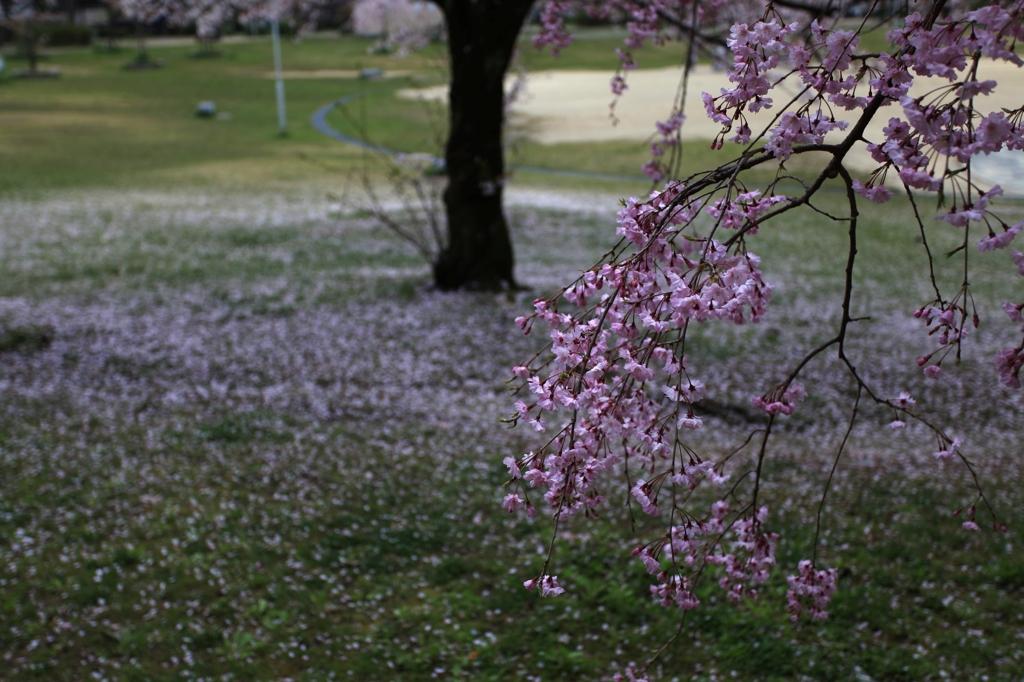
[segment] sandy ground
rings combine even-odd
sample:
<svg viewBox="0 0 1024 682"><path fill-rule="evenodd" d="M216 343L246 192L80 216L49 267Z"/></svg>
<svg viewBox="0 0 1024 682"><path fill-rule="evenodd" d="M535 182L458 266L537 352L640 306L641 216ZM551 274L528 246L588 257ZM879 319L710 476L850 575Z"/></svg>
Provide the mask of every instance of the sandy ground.
<svg viewBox="0 0 1024 682"><path fill-rule="evenodd" d="M513 111L533 139L542 144L623 140L644 141L655 132L655 123L668 117L679 89L682 69L674 68L640 69L627 73L628 91L615 103L613 119L609 107L615 99L609 87L613 71L542 71L530 75L525 96L513 106ZM704 115L701 92L717 93L729 84L726 72L713 70L710 66L698 66L691 75L685 103L687 118L682 130L683 138L689 140L712 139L721 128ZM1021 106L1024 101L1024 72L1009 63L986 61L979 68L980 79L997 79L1003 86L995 94L976 99L982 113ZM755 134L769 125L787 96L796 97L795 82L784 86L774 97L777 107L747 117ZM1014 171L999 172L1000 162L982 164L1000 182L1019 185L1019 193L1024 193L1024 179L1015 164L1010 164ZM398 93L401 97L441 100L447 99L447 85L403 90ZM875 117L867 132L868 140L883 139L882 129L898 111L891 109ZM915 96L925 94L946 83L944 79L919 79L912 92ZM857 170L868 171L877 166L861 148L850 160Z"/></svg>

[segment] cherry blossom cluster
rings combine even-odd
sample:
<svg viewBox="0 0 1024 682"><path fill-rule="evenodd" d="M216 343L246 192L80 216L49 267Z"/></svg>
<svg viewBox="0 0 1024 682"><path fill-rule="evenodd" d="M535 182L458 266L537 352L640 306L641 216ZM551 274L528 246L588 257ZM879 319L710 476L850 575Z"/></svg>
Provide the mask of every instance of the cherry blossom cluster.
<svg viewBox="0 0 1024 682"><path fill-rule="evenodd" d="M849 125L843 120L837 121L826 115L822 111L808 112L801 114L790 111L783 114L778 125L771 130L765 148L777 158L784 161L791 156L794 145L822 145L826 134L835 130L845 130ZM738 142L749 142L749 129L741 129L734 138Z"/></svg>
<svg viewBox="0 0 1024 682"><path fill-rule="evenodd" d="M196 30L196 37L205 41L213 40L219 37L222 26L230 20L233 20L236 14L234 3L224 2L220 0L173 0L176 10L170 14L172 23L183 26L194 25Z"/></svg>
<svg viewBox="0 0 1024 682"><path fill-rule="evenodd" d="M773 101L768 95L773 86L768 74L778 66L780 58L788 52L787 36L795 32L800 27L795 23L782 25L776 16L767 21L759 21L751 25L736 22L731 29L728 45L734 56L734 64L729 74L729 79L735 86L731 88L722 88L719 96L701 93L707 115L713 120L723 125L723 130L716 139L715 145L720 148L727 133L736 125L735 141L749 142L751 132L743 112L755 113L763 109L771 108Z"/></svg>
<svg viewBox="0 0 1024 682"><path fill-rule="evenodd" d="M1012 388L1019 389L1021 385L1020 373L1024 363L1024 339L1021 344L1016 347L1006 349L997 354L995 361L995 367L1002 383ZM1002 308L1013 323L1024 324L1024 303L1016 304L1009 302L1002 302ZM1013 262L1017 266L1019 274L1024 278L1024 253L1017 251L1012 251ZM1024 334L1024 325L1020 331Z"/></svg>
<svg viewBox="0 0 1024 682"><path fill-rule="evenodd" d="M330 0L117 0L117 7L129 20L147 24L163 19L176 26L195 26L197 38L205 41L214 40L219 36L223 26L237 19L241 21L282 19L298 20L300 30L310 30L315 27L316 20Z"/></svg>
<svg viewBox="0 0 1024 682"><path fill-rule="evenodd" d="M667 30L668 26L692 25L694 18L698 25L705 26L716 23L721 18L722 10L729 5L728 0L710 0L706 2L696 2L692 0L617 0L613 2L587 5L588 13L593 15L606 14L613 8L618 10L626 17L627 36L622 40L626 49L617 51L624 69L633 68L637 65L633 60L633 51L642 48L649 43L655 45L663 45L672 39L672 34Z"/></svg>
<svg viewBox="0 0 1024 682"><path fill-rule="evenodd" d="M558 583L557 576L546 575L538 580L531 579L524 582L525 589L531 590L537 587L541 595L545 597L552 596L558 596L564 593L565 590Z"/></svg>
<svg viewBox="0 0 1024 682"><path fill-rule="evenodd" d="M787 582L789 586L786 595L791 620L796 622L805 609L813 620L820 620L828 617L827 606L837 589L837 580L838 574L837 569L817 570L812 562L808 560L803 560L798 565L798 574L787 577Z"/></svg>
<svg viewBox="0 0 1024 682"><path fill-rule="evenodd" d="M540 15L541 29L533 39L534 44L538 49L550 47L552 54L558 54L560 50L567 48L572 43L572 37L565 28L565 17L571 9L571 3L564 0L550 0L543 7Z"/></svg>
<svg viewBox="0 0 1024 682"><path fill-rule="evenodd" d="M421 49L427 45L431 36L442 32L443 18L439 9L431 3L414 2L410 0L361 0L354 4L350 24L353 30L359 35L376 35L377 39L371 50L392 52L399 56L404 56L413 51Z"/></svg>
<svg viewBox="0 0 1024 682"><path fill-rule="evenodd" d="M965 307L955 300L948 304L938 301L931 305L920 308L914 312L914 317L922 320L928 328L928 336L935 336L941 348L918 359L918 366L924 368L924 373L928 378L937 379L942 375L941 362L954 347L959 352L962 340L969 334L968 319L971 319L975 328L981 322L976 312L970 318Z"/></svg>
<svg viewBox="0 0 1024 682"><path fill-rule="evenodd" d="M779 195L761 196L761 190L755 190L741 193L732 199L720 198L707 208L707 213L717 219L721 227L736 230L743 228L749 234L756 234L758 227L758 219L774 206L787 200L786 195Z"/></svg>
<svg viewBox="0 0 1024 682"><path fill-rule="evenodd" d="M614 13L624 20L627 35L623 40L623 47L616 50L620 61L619 68L611 80L611 90L615 96L622 95L627 88L625 72L638 67L634 52L648 44L663 45L673 39L668 26L683 26L712 25L719 26L725 10L736 4L725 0L585 0L579 3L566 0L548 0L543 6L539 17L542 30L532 39L538 48L550 47L554 55L571 44L572 36L565 27L565 19L572 11L581 9L594 18L607 18Z"/></svg>
<svg viewBox="0 0 1024 682"><path fill-rule="evenodd" d="M823 107L823 99L847 111L862 109L869 103L867 97L855 94L861 81L850 71L860 37L854 30L828 30L815 19L809 26L809 40L800 44L795 36L790 36L792 42L786 39L786 34L795 34L793 23L782 27L766 36L771 51L765 54L772 59L763 64L771 69L778 64L777 55L786 55L790 65L801 81L809 97L797 110L784 112L770 133L765 149L784 162L791 156L794 145L821 145L829 132L846 130L848 122L835 119L833 107ZM749 127L744 122L737 130L732 140L743 144L749 143L751 134ZM738 63L745 71L735 73L735 77L759 71L748 63ZM748 79L762 87L768 83L768 73L761 73L755 81L750 75ZM711 114L713 119L728 125L722 112ZM710 95L705 94L705 103L712 102ZM769 99L764 108L772 106Z"/></svg>
<svg viewBox="0 0 1024 682"><path fill-rule="evenodd" d="M846 110L863 109L868 103L867 97L856 97L852 94L858 84L858 79L849 72L860 38L853 30L827 29L816 19L810 25L810 37L809 43L793 45L789 53L790 62L804 84L827 96L829 100Z"/></svg>
<svg viewBox="0 0 1024 682"><path fill-rule="evenodd" d="M979 251L993 251L1009 247L1024 226L1024 221L1010 225L991 212L990 202L1004 193L999 185L979 192L953 163L968 164L974 155L1024 149L1022 109L985 113L975 100L991 93L997 82L977 78L980 57L1008 61L1020 67L1024 62L1011 49L1023 31L1018 16L1023 6L1019 1L1005 8L995 4L965 13L961 19L927 26L919 12L907 16L904 27L889 32L889 40L901 50L895 55L883 54L871 86L890 100L898 101L906 120L893 116L883 130L885 142L866 146L875 160L882 164L866 185L856 181L854 190L872 201L885 202L892 194L882 185L888 168L895 168L906 187L928 191L940 191L947 180L954 188L950 210L938 214L935 219L969 230L972 223L980 223L987 234L978 243ZM940 347L937 360L931 362L935 352L918 360L929 377L938 378L942 359L954 344L959 355L961 341L967 333L967 312L956 300L967 300L966 286L953 302L922 307L914 314L929 326L929 335L936 334ZM1019 389L1020 348L1009 348L996 355L995 366L1003 384ZM915 75L943 78L951 84L915 99L907 93ZM1013 310L1003 305L1012 321L1016 321ZM979 320L976 311L971 317L976 328Z"/></svg>
<svg viewBox="0 0 1024 682"><path fill-rule="evenodd" d="M719 584L730 600L737 601L745 597L757 597L757 586L766 582L775 563L776 534L762 531L769 511L764 506L753 516L747 516L731 522L728 518L728 503L720 500L712 505L711 515L705 520L689 518L685 524L672 526L665 537L644 547L637 548L632 552L644 565L648 573L656 577L658 583L650 587L653 600L664 606L675 606L683 610L698 608L700 601L694 590L693 574L709 566L722 566L722 574ZM726 550L725 536L730 536L733 540ZM634 496L639 494L634 487Z"/></svg>
<svg viewBox="0 0 1024 682"><path fill-rule="evenodd" d="M684 115L680 111L673 114L667 121L657 122L656 126L658 134L658 139L651 142L650 147L652 159L643 166L641 170L654 182L661 182L667 177L669 170L661 160L667 149L676 148L680 144L679 132L685 119Z"/></svg>
<svg viewBox="0 0 1024 682"><path fill-rule="evenodd" d="M881 54L870 84L888 102L899 102L907 121L893 117L884 131L886 142L867 146L877 161L897 168L901 180L912 188L937 191L952 168L937 169L941 156L965 165L975 154L996 152L1003 148L1023 149L1019 111L982 113L974 98L990 94L997 83L991 80L977 80L978 64L981 57L1009 61L1019 66L1023 63L1011 48L1021 34L1020 21L1013 16L1021 11L1021 2L1016 2L1010 9L993 5L966 13L961 20L937 23L926 28L923 17L917 12L907 16L904 27L889 32L889 40L900 50L895 55ZM968 220L982 220L986 204L977 205L965 196L961 203L955 202L947 221L964 227ZM924 96L913 98L908 94L914 75L947 79L950 84Z"/></svg>
<svg viewBox="0 0 1024 682"><path fill-rule="evenodd" d="M732 601L739 601L745 596L756 598L758 591L757 586L766 583L775 564L775 549L778 538L778 534L762 531L763 526L767 518L768 508L762 506L754 516L742 518L731 528L735 538L729 552L709 555L707 559L708 563L723 565L724 572L718 583L727 593L728 598Z"/></svg>
<svg viewBox="0 0 1024 682"><path fill-rule="evenodd" d="M646 515L667 515L671 525L664 539L635 553L659 582L651 588L656 601L692 609L699 603L692 590L693 573L720 566L723 587L732 598L755 595L774 564L775 535L763 530L767 509L747 510L727 519L728 503L717 502L708 518L695 518L673 504L669 489L692 490L705 481L720 485L729 480L718 467L681 442L685 435L704 426L694 409L708 391L677 350L688 325L723 320L738 324L761 319L767 307L772 287L762 280L758 257L741 246L727 248L719 241L696 233L695 220L700 213L708 213L729 230L747 226L786 197L751 192L710 202L691 196L685 183L671 183L645 200L630 199L620 212L618 232L628 245L619 258L588 271L563 294L573 313L561 312L558 299L537 299L534 315L516 321L528 333L539 323L548 329L550 355L513 369L532 397L518 402L516 419L545 434L552 425L560 425L544 449L506 460L513 489L503 500L507 511L535 514L540 506L559 519L578 514L596 515L605 498L599 492L600 480L626 466L646 471L630 489L632 497ZM768 408L772 413L790 414L803 393L795 384L778 397L785 409ZM543 504L530 499L534 488L543 490ZM731 546L725 543L725 535L734 536Z"/></svg>
<svg viewBox="0 0 1024 682"><path fill-rule="evenodd" d="M149 24L161 19L170 11L171 3L167 0L117 0L116 7L128 21Z"/></svg>
<svg viewBox="0 0 1024 682"><path fill-rule="evenodd" d="M888 426L902 430L911 419L935 433L934 460L958 462L974 473L960 437L951 437L916 412L916 402L907 391L888 399L868 385L845 354L844 345L855 315L852 311L859 199L885 203L900 186L912 199L923 190L952 200L934 218L963 234L964 282L952 300L941 295L918 204L912 204L928 257L935 298L914 313L938 346L917 360L927 377L938 378L950 352L959 362L965 338L981 323L968 283L970 229L984 229L977 248L984 252L1009 248L1024 224L1007 224L992 209L1003 188L979 187L969 168L975 155L1024 149L1024 108L986 112L983 102L998 84L978 77L980 59L998 59L1024 66L1013 48L1024 35L1020 18L1024 0L944 13L942 0L928 10L906 16L903 26L888 33L892 53L860 54L860 31L840 28L820 13L813 17L767 5L759 21L735 21L726 40L734 61L720 95L702 94L706 114L723 127L711 146L721 149L726 137L748 146L740 157L680 182L663 158L677 154L684 111L677 101L669 118L659 124L644 173L664 186L646 199L628 199L616 220L620 245L557 296L535 301L533 315L516 319L524 332L545 328L547 348L513 371L527 392L512 420L523 422L548 438L544 446L519 458L506 458L513 488L503 502L509 512L549 513L556 522L571 515L596 516L605 500L606 478L625 479L628 504L666 523L663 534L633 551L656 582L650 589L656 602L687 611L698 607L697 585L705 573L714 575L731 600L755 596L774 568L777 536L767 528L767 509L757 504L761 467L773 423L797 411L808 390L796 379L809 360L833 346L858 389L850 423L851 431L863 396L896 416ZM689 325L757 322L765 316L772 291L747 243L772 220L804 204L848 226L850 237L842 315L836 337L811 352L773 387L750 397L755 408L768 415L749 503L729 508L747 490L739 479L707 512L690 509L689 492L703 485L726 485L725 463L698 454L694 438L704 425L699 404L717 388L705 384L684 353ZM624 72L636 67L632 51L646 42L664 42L669 24L692 41L723 15L722 4L653 1L615 4L625 14L629 31L612 91L625 91ZM825 618L838 571L818 565L816 559L800 562L786 592L791 617ZM777 193L777 179L764 189L751 188L740 174L762 164L778 166L807 151L828 155L817 180L804 182L802 197ZM815 207L811 199L825 182L836 179L845 186L850 214L836 217ZM1024 341L999 353L994 364L1002 384L1019 389ZM546 5L544 44L568 43L558 4ZM866 177L854 178L845 156L859 145L880 165ZM759 137L751 129L746 115L775 107L778 112ZM925 95L911 96L911 86L922 76L946 81ZM788 79L798 86L779 107L772 97L776 86ZM1024 303L1003 303L1011 322L1024 325ZM880 139L871 140L868 125L875 117L886 122ZM550 552L532 586L549 577ZM1014 263L1024 276L1024 253L1011 251ZM997 519L979 484L977 497ZM966 530L977 529L972 505Z"/></svg>

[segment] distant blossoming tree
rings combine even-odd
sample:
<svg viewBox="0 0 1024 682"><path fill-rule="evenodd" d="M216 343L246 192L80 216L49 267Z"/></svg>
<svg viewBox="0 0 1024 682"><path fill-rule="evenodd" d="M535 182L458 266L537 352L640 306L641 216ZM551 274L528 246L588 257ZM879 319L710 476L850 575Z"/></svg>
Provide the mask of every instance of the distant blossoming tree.
<svg viewBox="0 0 1024 682"><path fill-rule="evenodd" d="M124 18L133 23L135 28L137 53L135 58L136 64L144 64L149 62L148 54L145 41L147 30L150 25L168 16L175 7L167 0L114 0L112 7L119 11Z"/></svg>
<svg viewBox="0 0 1024 682"><path fill-rule="evenodd" d="M893 414L892 429L916 420L935 436L935 460L957 462L968 470L978 489L963 507L962 525L966 530L1007 529L978 483L963 442L922 416L908 392L890 398L872 385L846 353L854 314L851 302L860 233L858 205L865 200L885 204L897 190L909 198L927 257L933 296L914 311L935 347L916 363L928 378L937 380L981 319L970 293L967 250L1006 251L1016 274L1024 276L1024 253L1010 249L1024 222L1009 224L996 213L1002 188L980 186L970 167L976 155L1024 148L1024 106L993 110L985 96L1014 84L980 79L978 66L991 59L1024 66L1015 49L1024 35L1022 0L959 7L935 0L908 7L887 37L892 49L871 54L860 49L861 32L883 16L879 3L864 4L864 17L847 30L835 19L840 4L778 0L756 8L717 0L619 0L590 8L598 12L615 5L629 16L629 34L612 90L622 94L633 59L629 49L676 34L690 41L689 73L696 47L712 46L724 22L733 59L727 88L703 95L704 113L722 127L712 146L734 145L739 152L719 167L676 180L683 98L658 129L647 173L663 186L645 199L631 198L618 214L619 245L558 295L536 301L533 315L516 320L523 330L547 334L547 349L513 371L530 397L517 403L516 420L550 436L544 448L507 460L511 490L503 502L509 512L547 513L555 522L598 511L607 502L601 491L618 480L645 514L665 520L663 528L632 551L652 577L651 595L659 603L686 611L699 607L697 583L713 574L731 601L755 596L774 568L778 537L770 528L761 490L763 465L779 420L799 409L807 392L799 381L808 361L832 352L856 389L832 470L833 474L865 402L877 404ZM772 229L784 215L801 208L820 211L822 221L844 223L848 241L841 304L833 334L751 397L754 408L764 413L765 427L756 433L757 456L748 477L730 481L723 464L698 451L693 434L705 426L694 407L719 387L701 382L701 370L683 354L688 332L696 325L741 324L761 320L770 305L772 286L765 280L755 248L757 231ZM927 194L944 196L947 208L937 217L961 234L964 279L952 295L938 286L917 200ZM787 579L790 617L825 618L838 573L817 560L818 516L814 550ZM546 4L538 44L564 49L572 41L562 22L569 4L556 0ZM783 162L804 155L821 160L813 177L793 196L778 191ZM994 379L1019 390L1024 356L1024 340L994 357ZM811 201L831 179L843 186L847 208L841 216L823 213ZM541 571L524 584L546 597L561 594L550 549ZM862 180L849 170L850 151L863 147L878 166ZM692 502L690 492L702 485L722 486L709 508ZM774 180L753 189L745 172L760 167L780 169ZM1008 302L1001 306L1013 325L1024 325L1024 303ZM775 114L763 129L755 130L749 116L763 109ZM925 95L911 95L911 85L926 77L935 86ZM645 679L648 664L627 672L628 679ZM887 122L878 137L867 127L875 118Z"/></svg>
<svg viewBox="0 0 1024 682"><path fill-rule="evenodd" d="M216 0L175 0L175 11L170 18L173 24L181 26L194 26L196 37L200 42L204 53L213 53L213 43L219 39L224 25L235 19L238 12L238 4Z"/></svg>
<svg viewBox="0 0 1024 682"><path fill-rule="evenodd" d="M431 36L440 35L443 21L435 5L424 2L414 2L410 0L361 0L353 6L350 23L353 32L359 35L368 35L377 37L377 48L383 51L403 53L423 47Z"/></svg>
<svg viewBox="0 0 1024 682"><path fill-rule="evenodd" d="M44 40L47 25L59 19L57 3L53 0L0 0L0 25L9 30L15 37L28 61L30 76L38 72L39 49Z"/></svg>

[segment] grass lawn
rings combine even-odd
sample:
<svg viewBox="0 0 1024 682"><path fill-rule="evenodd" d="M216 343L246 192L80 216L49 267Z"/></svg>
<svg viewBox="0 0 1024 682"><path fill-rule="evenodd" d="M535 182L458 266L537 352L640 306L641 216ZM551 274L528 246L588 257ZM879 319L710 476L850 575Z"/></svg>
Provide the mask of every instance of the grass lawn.
<svg viewBox="0 0 1024 682"><path fill-rule="evenodd" d="M409 250L364 218L335 216L317 194L120 190L7 200L2 209L3 243L0 462L0 641L6 680L336 679L599 679L646 655L677 627L678 615L649 601L649 578L627 552L645 532L615 503L600 522L564 525L556 569L570 591L560 599L540 600L520 585L539 566L550 523L507 516L499 506L505 474L500 458L535 447L530 434L496 424L512 405L501 384L507 368L534 348L511 324L527 302L482 295L439 296L422 288L428 272ZM980 467L988 491L1012 528L1008 534L965 533L950 512L972 498L961 472L936 466L922 433L884 434L887 415L867 411L825 509L824 560L842 572L831 618L819 624L789 624L784 607L784 575L809 552L813 518L849 390L825 362L808 368L808 411L785 423L771 452L764 493L780 536L780 569L757 601L727 604L713 580L700 587L703 606L683 624L683 638L658 664L663 679L839 680L1019 679L1024 669L1021 539L1020 396L995 386L986 358L973 355L943 384L927 387L912 364L920 343L895 317L924 286L904 266L921 249L906 228L907 206L866 207L862 278L867 286L856 307L875 316L850 348L868 374L888 391L909 387L936 418L959 425ZM843 231L821 230L807 217L756 239L777 290L776 309L762 328L706 329L692 338L691 361L728 401L743 401L824 331L837 291L823 276L842 260ZM607 216L512 208L523 279L542 287L563 280L598 256L611 238ZM1008 294L1000 263L978 259L978 302L988 305ZM724 454L754 427L711 419L704 451ZM993 316L976 342L999 346L1000 326Z"/></svg>
<svg viewBox="0 0 1024 682"><path fill-rule="evenodd" d="M44 66L62 70L60 79L32 81L0 78L0 166L11 170L0 175L0 191L36 191L69 187L268 186L332 186L343 175L360 172L362 154L315 131L309 121L314 111L337 98L363 92L366 97L330 114L331 126L357 137L362 129L372 141L405 152L439 153L447 124L443 106L410 103L393 97L395 90L444 81L444 47L438 44L403 59L366 53L372 41L326 34L313 36L299 43L283 42L283 62L287 71L356 71L363 68L394 70L402 75L368 83L354 78L289 79L286 83L289 135L282 139L277 133L270 44L267 37L223 45L224 58L193 59L194 46L162 46L159 40L150 40L152 57L166 61L164 69L126 72L121 66L135 54L129 47L114 53L67 49L49 55ZM635 176L643 187L639 168L648 158L647 145L639 141L597 144L515 145L508 158L516 166ZM576 43L556 58L531 46L529 29L521 37L520 60L526 69L614 69L624 32L613 29L581 29ZM679 65L685 57L679 44L670 42L665 49L647 48L636 53L645 68ZM697 170L718 159L703 142L686 143L684 169ZM226 120L199 119L194 114L198 102L212 100ZM9 63L17 65L9 49Z"/></svg>
<svg viewBox="0 0 1024 682"><path fill-rule="evenodd" d="M4 173L0 189L38 189L89 186L231 185L300 184L321 179L324 171L309 159L342 162L356 157L353 151L313 130L309 120L314 110L338 97L357 91L362 85L355 79L287 81L289 137L278 138L272 81L265 76L272 68L269 42L263 40L227 46L222 59L191 59L187 47L151 48L153 55L167 61L163 70L129 72L120 67L134 53L100 54L84 51L57 54L49 61L64 71L60 80L28 82L9 80L0 85L0 153L5 168L17 168L17 173ZM282 48L289 70L340 69L390 64L394 61L365 55L365 41L345 40L324 41L310 40L298 45L286 42ZM420 122L415 111L404 110L396 103L382 119L396 129L416 131ZM199 119L194 114L197 103L213 99L221 113L230 114L230 120ZM420 142L414 138L406 142L413 147ZM422 55L415 64L428 60Z"/></svg>
<svg viewBox="0 0 1024 682"><path fill-rule="evenodd" d="M365 91L366 103L352 106L355 124L364 124L371 139L401 151L434 151L446 125L442 107L413 106L392 96L396 89L442 81L444 47L438 44L404 59L366 54L371 41L353 37L315 36L298 43L283 43L283 62L287 71L383 69L409 73L382 81L362 82L355 78L289 79L286 84L290 136L278 138L272 80L265 78L272 69L270 44L266 38L225 45L223 59L190 59L194 47L162 47L158 40L151 41L151 54L167 63L161 70L129 72L120 67L135 53L129 48L113 54L67 49L48 56L45 66L62 70L61 79L30 82L9 79L0 81L0 165L17 171L0 176L0 191L90 186L246 185L330 183L324 180L323 162L348 171L359 167L359 154L313 130L309 120L315 110L336 98ZM535 50L523 36L522 60L528 68L614 68L621 36L606 32L589 39L586 30L577 47L557 59ZM588 171L596 166L584 145L567 145L562 149L532 149L518 156L520 164ZM644 144L609 146L602 172L639 174ZM211 99L231 120L205 120L193 116L197 103ZM652 67L679 63L678 50L648 50ZM336 112L331 119L341 129L352 123Z"/></svg>
<svg viewBox="0 0 1024 682"><path fill-rule="evenodd" d="M625 486L609 481L602 520L562 525L555 562L567 595L544 601L521 587L540 568L551 520L507 516L499 506L507 474L501 459L539 446L534 434L498 424L514 408L504 384L510 366L536 351L537 339L520 335L512 322L534 296L567 281L596 260L614 240L611 193L640 192L645 187L525 173L510 208L520 278L534 290L513 296L430 292L428 267L376 223L330 196L361 157L313 131L308 118L316 107L366 86L366 119L382 143L412 151L424 149L439 111L399 104L389 92L412 81L289 80L290 136L276 137L268 41L228 45L222 60L190 60L188 48L154 47L166 68L137 74L119 68L132 55L66 51L49 59L65 73L58 81L0 82L0 281L0 678L7 680L605 680L632 661L641 662L677 628L683 635L653 670L661 680L1019 680L1024 678L1024 467L1021 462L1022 394L997 385L990 357L1016 334L997 303L1021 298L1005 255L970 252L973 292L985 315L964 361L939 383L926 383L913 361L932 345L907 313L929 299L920 240L905 202L863 206L855 315L862 316L847 352L884 396L910 389L928 415L960 435L1009 531L966 533L951 512L974 499L963 471L933 461L934 444L916 429L890 433L891 415L865 408L826 502L819 557L840 571L840 589L824 622L791 624L785 612L785 577L811 550L815 513L852 396L851 387L824 357L805 368L809 399L772 440L762 493L780 540L778 569L757 600L730 605L712 578L698 587L702 606L685 620L650 601L650 578L628 552L656 527L628 517ZM841 291L833 276L845 261L846 231L805 213L763 228L750 242L775 289L772 310L762 326L697 328L687 344L690 363L721 401L745 405L831 330ZM421 81L436 77L436 48L400 63L366 55L366 42L320 38L283 46L288 70L404 68ZM629 144L524 147L520 164L628 174L643 159ZM713 457L725 456L759 425L708 417L698 447ZM620 38L594 30L558 63L565 68L595 68ZM928 237L936 254L955 248L960 232L929 220ZM212 98L231 120L196 120L194 105ZM940 258L938 280L947 292L958 285L958 263ZM841 194L822 193L820 209L841 212ZM751 463L746 451L734 459L736 477ZM1006 202L1006 217L1024 219L1022 206ZM548 57L533 55L529 68L549 68Z"/></svg>

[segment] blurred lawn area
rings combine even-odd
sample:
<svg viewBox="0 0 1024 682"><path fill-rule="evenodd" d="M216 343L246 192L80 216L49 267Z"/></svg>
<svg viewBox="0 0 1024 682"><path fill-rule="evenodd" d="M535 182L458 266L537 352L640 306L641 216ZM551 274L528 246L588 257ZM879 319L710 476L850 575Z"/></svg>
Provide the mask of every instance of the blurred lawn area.
<svg viewBox="0 0 1024 682"><path fill-rule="evenodd" d="M376 142L404 152L436 152L446 126L443 106L414 104L391 96L399 88L444 82L444 47L438 44L405 58L367 54L372 41L350 36L315 35L298 43L285 41L282 46L285 71L384 69L409 73L380 81L361 81L355 78L287 79L286 86L289 135L282 139L277 134L270 44L266 38L224 44L222 58L192 59L193 47L161 45L159 40L149 40L152 58L166 61L163 69L129 72L121 66L135 54L128 41L118 53L64 49L48 56L43 66L62 70L60 79L24 81L8 77L0 82L0 165L8 171L0 175L0 191L44 191L63 187L221 185L229 187L280 185L328 185L336 180L325 176L324 161L344 171L359 168L360 153L315 131L309 120L316 109L340 97L365 91L365 102L349 105L355 119L347 121L336 111L330 119L338 129L365 124L367 135ZM530 144L516 157L518 164L639 176L646 145L635 143L610 145L559 145L549 149ZM621 35L603 30L588 38L586 29L577 44L557 59L535 50L524 34L521 59L528 69L615 68ZM651 67L679 64L678 50L645 50ZM199 119L194 114L197 103L211 99L222 114L230 114L230 120ZM9 49L9 65L19 66Z"/></svg>
<svg viewBox="0 0 1024 682"><path fill-rule="evenodd" d="M62 49L46 56L44 67L61 69L61 78L24 81L7 77L0 79L0 167L0 192L33 192L72 187L142 187L205 186L244 187L331 186L339 181L337 176L361 171L363 154L314 130L309 119L319 107L342 97L364 92L365 97L329 113L328 121L339 130L403 152L439 153L447 125L444 107L394 98L395 90L444 82L444 46L436 44L404 58L369 53L370 39L319 33L297 43L286 39L282 46L285 71L354 71L375 67L400 74L380 81L361 81L355 78L290 78L286 81L288 137L278 137L269 39L259 38L223 44L223 58L192 58L195 47L162 45L160 39L149 40L152 57L167 62L162 69L129 72L121 67L135 54L128 40L120 51ZM542 145L526 141L509 150L510 165L636 177L634 192L645 187L639 168L650 157L644 142ZM557 58L532 46L530 28L521 37L520 61L526 69L615 69L624 31L611 28L583 28L574 44ZM681 44L670 42L665 48L647 48L636 52L644 68L679 66L685 57ZM722 162L703 141L684 144L683 174ZM228 120L202 119L194 115L198 102L211 100ZM605 187L600 180L560 178L553 182L560 187ZM536 179L527 173L514 181L547 185L550 178ZM8 64L19 66L11 48L7 49Z"/></svg>

